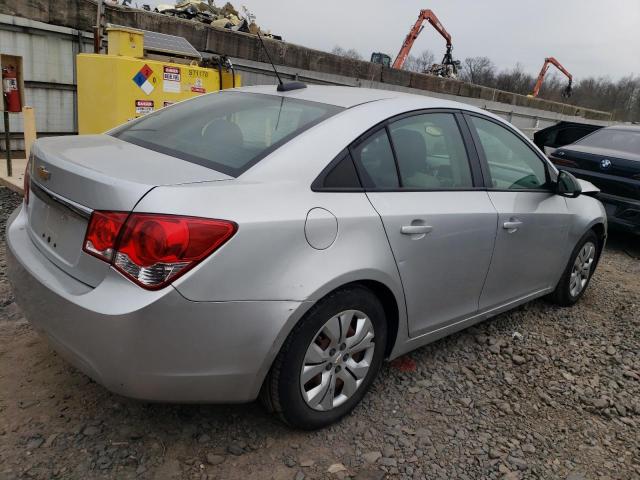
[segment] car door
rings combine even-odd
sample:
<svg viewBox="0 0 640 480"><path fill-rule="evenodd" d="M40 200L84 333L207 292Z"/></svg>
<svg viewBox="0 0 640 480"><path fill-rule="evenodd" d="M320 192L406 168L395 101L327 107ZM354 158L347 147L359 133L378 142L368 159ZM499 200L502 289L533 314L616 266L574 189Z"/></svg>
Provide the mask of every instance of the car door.
<svg viewBox="0 0 640 480"><path fill-rule="evenodd" d="M450 111L438 111L395 118L350 149L370 202L380 215L399 270L404 289L411 336L420 335L474 314L478 309L478 301L489 266L496 231L497 213L482 186L480 168L476 158L468 154L463 134L472 142L461 115ZM466 130L461 131L460 122Z"/></svg>
<svg viewBox="0 0 640 480"><path fill-rule="evenodd" d="M475 114L465 116L471 129L478 151L489 196L498 213L498 226L493 256L479 305L481 310L490 309L553 288L566 265L566 253L570 218L565 199L554 193L551 178L551 168L544 158L522 137L514 130L493 119Z"/></svg>

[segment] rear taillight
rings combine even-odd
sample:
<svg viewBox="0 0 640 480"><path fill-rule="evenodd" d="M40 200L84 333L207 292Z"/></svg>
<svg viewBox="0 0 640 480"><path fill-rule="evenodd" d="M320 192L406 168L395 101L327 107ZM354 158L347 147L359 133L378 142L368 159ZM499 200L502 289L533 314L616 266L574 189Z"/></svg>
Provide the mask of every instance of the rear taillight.
<svg viewBox="0 0 640 480"><path fill-rule="evenodd" d="M94 211L91 216L84 243L84 251L105 261L111 262L114 256L117 240L122 227L127 219L128 214L121 212L106 212Z"/></svg>
<svg viewBox="0 0 640 480"><path fill-rule="evenodd" d="M147 289L159 289L176 279L211 254L236 233L237 227L236 223L223 220L156 214L138 213L128 214L120 212L94 212L89 223L83 249L88 253L110 263L128 278Z"/></svg>
<svg viewBox="0 0 640 480"><path fill-rule="evenodd" d="M25 204L27 205L29 204L30 186L30 164L31 164L30 160L29 160L26 165L23 180L23 192Z"/></svg>

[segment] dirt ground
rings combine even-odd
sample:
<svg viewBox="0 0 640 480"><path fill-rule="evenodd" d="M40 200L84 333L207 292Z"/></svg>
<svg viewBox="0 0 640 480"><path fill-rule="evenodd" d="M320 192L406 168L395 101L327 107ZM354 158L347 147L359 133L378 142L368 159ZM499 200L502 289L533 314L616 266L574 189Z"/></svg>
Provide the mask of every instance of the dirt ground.
<svg viewBox="0 0 640 480"><path fill-rule="evenodd" d="M112 394L64 362L31 328L16 305L5 276L4 221L20 198L0 188L0 388L0 479L23 478L92 478L297 479L380 479L384 478L449 479L503 478L508 479L640 479L640 239L613 234L588 292L575 308L560 310L541 299L416 351L384 367L378 380L355 412L338 424L315 433L291 431L256 404L227 406L145 404Z"/></svg>

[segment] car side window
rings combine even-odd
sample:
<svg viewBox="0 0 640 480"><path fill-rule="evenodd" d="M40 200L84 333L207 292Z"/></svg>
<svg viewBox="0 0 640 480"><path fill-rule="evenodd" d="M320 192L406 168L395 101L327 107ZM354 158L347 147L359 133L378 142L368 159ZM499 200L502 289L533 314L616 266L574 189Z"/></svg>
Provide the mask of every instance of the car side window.
<svg viewBox="0 0 640 480"><path fill-rule="evenodd" d="M446 189L473 188L473 183L469 161L463 139L454 115L450 113L427 113L413 116L399 120L389 125L389 130L397 158L402 188L431 190Z"/></svg>
<svg viewBox="0 0 640 480"><path fill-rule="evenodd" d="M556 146L562 146L567 145L573 143L586 135L591 132L583 128L577 127L568 127L558 131L555 141Z"/></svg>
<svg viewBox="0 0 640 480"><path fill-rule="evenodd" d="M470 116L471 122L477 133L488 164L492 187L500 189L541 189L547 187L547 178L546 167L543 162L524 141L506 128L488 120L474 116Z"/></svg>
<svg viewBox="0 0 640 480"><path fill-rule="evenodd" d="M340 155L340 159L326 175L323 180L321 188L328 189L345 189L349 190L356 189L361 189L361 185L354 164L350 155L347 151Z"/></svg>
<svg viewBox="0 0 640 480"><path fill-rule="evenodd" d="M352 149L353 156L359 168L362 183L365 188L398 188L399 185L393 152L385 129L381 129Z"/></svg>

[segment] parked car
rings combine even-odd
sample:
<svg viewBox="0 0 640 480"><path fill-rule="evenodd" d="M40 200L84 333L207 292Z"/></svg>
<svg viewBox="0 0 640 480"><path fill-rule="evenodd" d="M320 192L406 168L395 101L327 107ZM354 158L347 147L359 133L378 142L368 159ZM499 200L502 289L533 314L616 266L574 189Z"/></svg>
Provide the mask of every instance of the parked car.
<svg viewBox="0 0 640 480"><path fill-rule="evenodd" d="M316 86L284 92L265 86L223 91L179 103L126 124L104 135L40 139L33 146L23 204L10 218L7 233L9 278L27 318L77 367L113 392L141 399L169 402L247 402L259 397L289 425L315 429L334 422L354 408L374 380L383 362L545 294L561 305L572 305L584 294L606 239L606 215L600 202L589 195L596 189L557 169L524 135L503 120L475 107L444 100L389 91Z"/></svg>
<svg viewBox="0 0 640 480"><path fill-rule="evenodd" d="M534 134L534 142L544 153L548 155L558 148L575 142L581 138L597 130L603 128L603 126L576 122L561 121L555 124L537 131Z"/></svg>
<svg viewBox="0 0 640 480"><path fill-rule="evenodd" d="M581 139L554 152L550 157L553 163L578 177L589 181L601 190L597 197L604 203L609 222L614 227L640 235L640 126L628 125L603 128Z"/></svg>

